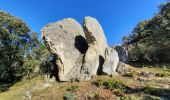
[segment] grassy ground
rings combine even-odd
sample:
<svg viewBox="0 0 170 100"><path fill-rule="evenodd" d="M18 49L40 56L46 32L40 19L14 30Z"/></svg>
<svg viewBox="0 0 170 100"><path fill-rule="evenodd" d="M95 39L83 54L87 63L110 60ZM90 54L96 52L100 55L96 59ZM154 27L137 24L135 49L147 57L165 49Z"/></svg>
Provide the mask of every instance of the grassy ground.
<svg viewBox="0 0 170 100"><path fill-rule="evenodd" d="M48 81L48 82L44 80L45 79L41 76L40 76L30 79L25 80L18 83L9 88L7 91L0 93L0 100L64 100L62 99L69 100L170 100L170 69L168 68L158 67L146 66L141 68L133 67L133 71L132 72L125 75L117 75L112 77L108 76L94 76L92 80L88 81L80 82L70 82L60 83Z"/></svg>

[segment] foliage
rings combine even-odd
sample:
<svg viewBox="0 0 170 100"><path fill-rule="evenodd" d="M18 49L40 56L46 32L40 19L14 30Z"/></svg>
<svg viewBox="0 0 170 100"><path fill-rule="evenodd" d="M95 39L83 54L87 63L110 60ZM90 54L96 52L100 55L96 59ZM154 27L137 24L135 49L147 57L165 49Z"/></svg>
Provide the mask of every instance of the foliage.
<svg viewBox="0 0 170 100"><path fill-rule="evenodd" d="M25 23L20 19L11 15L8 13L1 11L0 12L0 82L9 84L10 83L11 84L16 81L22 78L22 77L26 75L28 76L32 74L33 73L39 73L40 68L41 69L45 69L46 65L46 63L50 63L50 67L53 64L49 61L52 59L48 59L50 56L50 54L42 42L38 40L38 36L37 33L33 33L29 28L26 23Z"/></svg>
<svg viewBox="0 0 170 100"><path fill-rule="evenodd" d="M170 2L169 2L162 4L160 7L160 12L150 20L141 21L134 29L132 33L128 36L123 37L124 44L128 49L130 51L130 58L134 56L134 54L136 58L132 58L131 60L142 61L152 61L161 62L166 61L167 63L170 59L170 51L169 53L170 47Z"/></svg>
<svg viewBox="0 0 170 100"><path fill-rule="evenodd" d="M22 66L24 62L23 61L24 56L27 50L28 50L29 38L29 34L30 30L28 26L21 20L7 13L0 11L0 80L3 82L12 82L18 79L22 76L23 67Z"/></svg>
<svg viewBox="0 0 170 100"><path fill-rule="evenodd" d="M115 90L114 91L114 93L118 96L122 96L124 93L126 89L126 85L121 81L113 80L102 80L100 79L92 83L95 85L99 87L100 86L104 86L105 88L110 90L111 91Z"/></svg>
<svg viewBox="0 0 170 100"><path fill-rule="evenodd" d="M98 86L98 87L103 85L105 81L101 79L99 79L94 82L92 83L97 86Z"/></svg>
<svg viewBox="0 0 170 100"><path fill-rule="evenodd" d="M124 91L126 86L125 86L123 82L119 81L111 80L107 81L103 84L107 87L106 88L110 90L117 89Z"/></svg>
<svg viewBox="0 0 170 100"><path fill-rule="evenodd" d="M33 45L30 52L29 52L27 57L24 59L24 63L25 62L23 66L24 66L25 69L26 67L27 72L24 74L28 76L31 74L42 73L47 72L46 70L51 70L53 66L51 62L49 61L51 61L52 57L51 56L47 49L46 48L41 42L42 41L38 41L38 38L36 41L38 42L31 44ZM47 65L51 67L48 69L47 68L46 69ZM33 43L35 41L34 39ZM51 59L49 58L51 57Z"/></svg>
<svg viewBox="0 0 170 100"><path fill-rule="evenodd" d="M66 89L68 90L66 91L72 91L73 92L77 91L79 87L74 85L72 85Z"/></svg>

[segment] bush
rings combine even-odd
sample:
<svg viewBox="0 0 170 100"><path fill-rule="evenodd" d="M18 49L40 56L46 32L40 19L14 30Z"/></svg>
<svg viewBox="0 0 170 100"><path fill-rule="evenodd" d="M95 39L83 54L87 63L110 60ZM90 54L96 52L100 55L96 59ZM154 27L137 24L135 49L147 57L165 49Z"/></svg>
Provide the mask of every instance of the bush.
<svg viewBox="0 0 170 100"><path fill-rule="evenodd" d="M73 92L77 91L79 87L77 86L71 85L73 86L68 87L67 90L68 91L72 91Z"/></svg>
<svg viewBox="0 0 170 100"><path fill-rule="evenodd" d="M121 81L109 80L103 81L105 80L98 80L94 82L93 81L94 85L98 86L96 87L103 86L105 87L103 88L110 89L108 90L113 91L114 89L115 94L119 96L123 96L126 89L126 85Z"/></svg>
<svg viewBox="0 0 170 100"><path fill-rule="evenodd" d="M104 84L104 80L99 79L94 82L92 83L97 86L98 86L98 87L103 85Z"/></svg>
<svg viewBox="0 0 170 100"><path fill-rule="evenodd" d="M124 90L126 86L124 84L122 81L109 80L109 81L104 82L104 86L105 85L107 89L111 90L116 89Z"/></svg>

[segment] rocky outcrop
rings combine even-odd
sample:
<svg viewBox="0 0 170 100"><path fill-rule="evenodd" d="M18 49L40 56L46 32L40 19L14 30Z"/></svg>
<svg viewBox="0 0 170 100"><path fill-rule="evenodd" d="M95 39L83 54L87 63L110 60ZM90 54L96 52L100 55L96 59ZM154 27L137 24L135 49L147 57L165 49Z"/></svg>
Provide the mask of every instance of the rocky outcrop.
<svg viewBox="0 0 170 100"><path fill-rule="evenodd" d="M119 57L117 51L115 49L108 47L110 48L106 48L105 53L105 61L103 67L103 69L102 69L105 74L109 75L113 75L116 71L119 61Z"/></svg>
<svg viewBox="0 0 170 100"><path fill-rule="evenodd" d="M118 53L119 57L119 59L121 62L128 63L128 54L126 49L122 46L116 46L115 48Z"/></svg>
<svg viewBox="0 0 170 100"><path fill-rule="evenodd" d="M98 21L94 18L90 17L85 17L84 21L83 22L83 27L76 21L72 18L64 19L60 21L53 23L51 23L42 28L42 39L43 39L48 50L53 54L55 59L54 59L53 63L56 67L56 71L55 75L59 81L70 81L75 80L79 81L84 80L90 80L93 75L105 73L105 74L112 75L115 71L117 67L119 60L118 54L115 49L111 48L108 47L104 32L101 26Z"/></svg>

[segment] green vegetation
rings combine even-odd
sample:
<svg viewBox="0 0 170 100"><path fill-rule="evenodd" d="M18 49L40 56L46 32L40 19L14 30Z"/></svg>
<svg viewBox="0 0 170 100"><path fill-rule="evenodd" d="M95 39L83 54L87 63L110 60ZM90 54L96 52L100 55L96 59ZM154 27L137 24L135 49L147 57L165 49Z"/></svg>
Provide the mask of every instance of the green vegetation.
<svg viewBox="0 0 170 100"><path fill-rule="evenodd" d="M79 87L74 85L72 85L66 89L68 90L66 91L72 91L73 92L77 91Z"/></svg>
<svg viewBox="0 0 170 100"><path fill-rule="evenodd" d="M156 63L165 62L169 62L170 60L170 20L170 2L166 2L168 3L165 3L160 6L160 10L158 14L151 19L149 20L142 21L134 28L133 32L129 36L123 37L124 45L127 49L128 47L130 59L133 61L146 62L152 62Z"/></svg>
<svg viewBox="0 0 170 100"><path fill-rule="evenodd" d="M125 87L125 84L121 81L109 80L110 81L105 81L104 83L104 87L105 85L107 89L111 90L116 89L124 91Z"/></svg>
<svg viewBox="0 0 170 100"><path fill-rule="evenodd" d="M99 79L94 82L92 83L97 86L98 86L98 87L103 85L105 81L101 79Z"/></svg>
<svg viewBox="0 0 170 100"><path fill-rule="evenodd" d="M1 11L0 14L0 51L0 81L6 83L10 83L21 78L24 68L22 67L23 63L23 59L26 54L29 50L28 46L29 44L29 34L30 30L28 26L21 20L7 13Z"/></svg>
<svg viewBox="0 0 170 100"><path fill-rule="evenodd" d="M41 41L38 40L37 33L31 32L31 31L27 25L26 23L25 23L20 19L11 15L8 13L1 11L0 12L0 59L0 91L4 91L7 90L8 87L12 85L18 81L24 76L31 77L36 75L36 74L40 72L40 69L44 69L46 64L50 62L47 60L50 55L46 48Z"/></svg>
<svg viewBox="0 0 170 100"><path fill-rule="evenodd" d="M100 86L105 86L103 87L111 91L114 91L116 95L121 96L119 95L123 95L126 89L126 85L121 81L113 80L106 80L98 79L100 80L96 80L96 81L92 83L95 85L99 87Z"/></svg>

